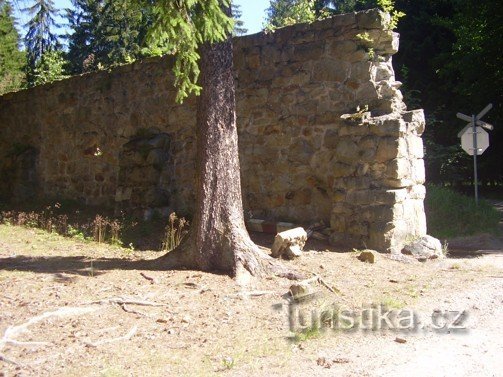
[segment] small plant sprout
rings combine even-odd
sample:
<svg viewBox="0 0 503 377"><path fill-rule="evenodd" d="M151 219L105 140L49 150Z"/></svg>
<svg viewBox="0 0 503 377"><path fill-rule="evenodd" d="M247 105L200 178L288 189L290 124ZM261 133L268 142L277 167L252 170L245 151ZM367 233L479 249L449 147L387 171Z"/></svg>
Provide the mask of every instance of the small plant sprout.
<svg viewBox="0 0 503 377"><path fill-rule="evenodd" d="M188 233L189 222L183 217L179 218L177 217L176 213L172 212L169 217L169 221L165 233L164 240L162 244L162 251L170 251L179 245L184 236Z"/></svg>
<svg viewBox="0 0 503 377"><path fill-rule="evenodd" d="M224 368L224 369L228 370L232 369L235 365L235 361L233 357L227 356L222 358L222 364Z"/></svg>

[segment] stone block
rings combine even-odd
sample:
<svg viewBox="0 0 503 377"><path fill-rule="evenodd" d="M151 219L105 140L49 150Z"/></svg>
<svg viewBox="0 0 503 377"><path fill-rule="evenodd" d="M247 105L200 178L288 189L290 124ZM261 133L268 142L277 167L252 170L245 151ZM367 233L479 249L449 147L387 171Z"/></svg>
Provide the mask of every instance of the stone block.
<svg viewBox="0 0 503 377"><path fill-rule="evenodd" d="M305 244L307 240L307 233L303 228L299 227L283 232L277 234L274 241L273 245L271 249L271 256L276 258L280 258L291 259L301 256Z"/></svg>
<svg viewBox="0 0 503 377"><path fill-rule="evenodd" d="M312 78L314 82L338 82L340 83L346 80L350 75L351 64L347 62L340 60L326 59L315 62Z"/></svg>
<svg viewBox="0 0 503 377"><path fill-rule="evenodd" d="M357 144L349 138L345 138L340 140L335 149L335 152L337 160L344 163L353 164L357 163L359 158L359 154L360 150Z"/></svg>
<svg viewBox="0 0 503 377"><path fill-rule="evenodd" d="M390 15L377 9L371 9L365 11L356 13L356 23L360 29L380 29L384 28L389 23L390 19Z"/></svg>
<svg viewBox="0 0 503 377"><path fill-rule="evenodd" d="M324 53L325 45L325 40L320 40L322 41L317 41L309 43L301 44L295 46L293 55L292 60L298 61L319 60Z"/></svg>

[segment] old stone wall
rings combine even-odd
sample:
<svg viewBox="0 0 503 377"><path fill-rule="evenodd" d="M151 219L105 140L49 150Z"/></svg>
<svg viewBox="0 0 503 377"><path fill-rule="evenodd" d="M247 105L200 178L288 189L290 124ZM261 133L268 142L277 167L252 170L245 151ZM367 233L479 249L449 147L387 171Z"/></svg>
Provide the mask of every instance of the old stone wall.
<svg viewBox="0 0 503 377"><path fill-rule="evenodd" d="M246 216L305 224L321 220L330 225L332 241L376 248L383 251L398 251L406 239L426 234L423 200L425 195L422 139L424 117L421 110L406 111L390 59L398 48L398 35L386 29L389 16L374 10L337 16L323 21L284 28L270 34L261 33L234 39L234 49L240 154ZM170 58L159 58L120 67L110 72L96 72L0 97L0 174L0 195L23 201L32 196L52 196L77 199L85 203L134 210L170 209L189 214L194 202L193 186L195 159L195 99L191 98L182 105L176 104Z"/></svg>

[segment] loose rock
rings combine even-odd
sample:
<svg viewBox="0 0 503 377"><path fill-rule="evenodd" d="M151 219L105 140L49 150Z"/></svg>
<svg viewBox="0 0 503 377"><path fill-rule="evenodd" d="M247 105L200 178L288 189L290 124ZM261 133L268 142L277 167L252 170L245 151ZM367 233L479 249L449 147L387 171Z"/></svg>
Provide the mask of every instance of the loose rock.
<svg viewBox="0 0 503 377"><path fill-rule="evenodd" d="M433 237L429 236L425 236L405 246L402 251L403 254L410 255L421 261L424 261L428 259L433 259L445 257L442 252L442 247L441 242L437 239Z"/></svg>
<svg viewBox="0 0 503 377"><path fill-rule="evenodd" d="M283 232L279 233L276 235L274 243L271 250L271 255L276 258L280 258L291 259L301 256L304 247L307 240L307 232L303 228L299 227Z"/></svg>
<svg viewBox="0 0 503 377"><path fill-rule="evenodd" d="M370 250L364 250L357 257L360 261L373 264L375 263L375 255L374 251Z"/></svg>

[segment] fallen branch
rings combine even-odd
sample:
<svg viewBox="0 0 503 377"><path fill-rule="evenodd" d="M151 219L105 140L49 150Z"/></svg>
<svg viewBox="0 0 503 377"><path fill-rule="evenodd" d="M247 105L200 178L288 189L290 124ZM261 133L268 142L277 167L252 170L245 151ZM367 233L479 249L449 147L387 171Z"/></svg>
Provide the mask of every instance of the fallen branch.
<svg viewBox="0 0 503 377"><path fill-rule="evenodd" d="M125 305L123 304L134 305L143 306L160 307L165 306L167 305L163 304L152 302L141 300L131 299L119 297L114 297L106 299L97 301L95 301L86 303L85 305L94 305L98 304L99 305L110 304Z"/></svg>
<svg viewBox="0 0 503 377"><path fill-rule="evenodd" d="M329 286L325 281L325 280L318 276L318 282L321 284L330 291L330 292L335 294L339 293L340 295L341 291L336 288Z"/></svg>
<svg viewBox="0 0 503 377"><path fill-rule="evenodd" d="M249 292L241 292L234 294L227 295L226 297L258 297L266 295L278 293L274 291L251 291Z"/></svg>
<svg viewBox="0 0 503 377"><path fill-rule="evenodd" d="M149 276L142 272L140 272L140 275L147 280L150 281L151 284L155 284L157 283L155 279Z"/></svg>
<svg viewBox="0 0 503 377"><path fill-rule="evenodd" d="M119 306L122 308L124 312L128 313L142 316L146 317L147 315L144 313L140 312L130 309L129 309L124 305L126 304L123 304Z"/></svg>
<svg viewBox="0 0 503 377"><path fill-rule="evenodd" d="M100 341L94 342L84 342L87 346L92 347L97 347L104 344L107 344L119 341L128 340L129 340L136 334L137 330L137 326L133 326L129 332L125 335L124 336L110 339L105 339Z"/></svg>
<svg viewBox="0 0 503 377"><path fill-rule="evenodd" d="M341 294L340 290L329 285L322 277L317 274L313 272L309 272L314 275L313 277L302 281L298 283L301 284L308 284L316 282L322 285L332 293L337 294Z"/></svg>

